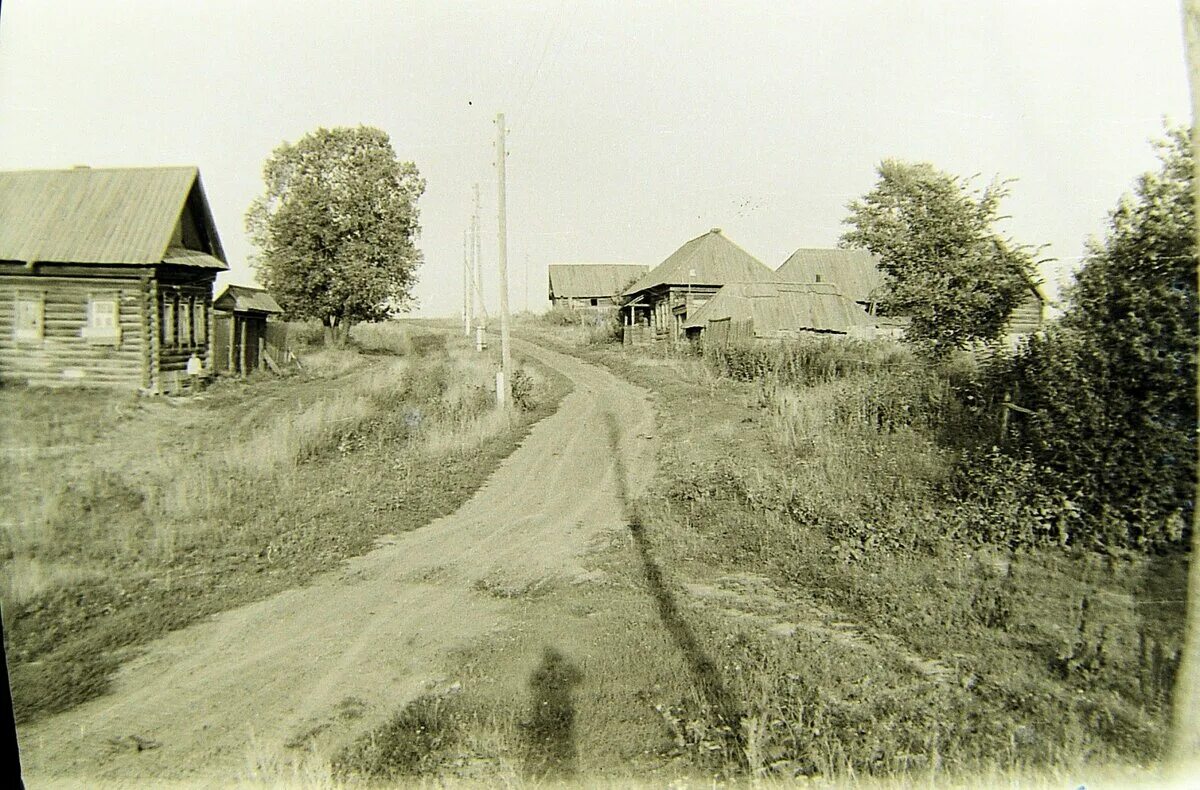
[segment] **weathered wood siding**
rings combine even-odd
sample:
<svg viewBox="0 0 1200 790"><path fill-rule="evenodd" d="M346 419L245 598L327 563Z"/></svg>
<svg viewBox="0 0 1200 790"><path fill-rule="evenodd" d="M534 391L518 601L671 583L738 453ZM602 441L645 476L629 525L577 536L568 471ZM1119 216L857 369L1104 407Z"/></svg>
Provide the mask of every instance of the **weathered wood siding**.
<svg viewBox="0 0 1200 790"><path fill-rule="evenodd" d="M1034 290L1030 289L1026 294L1025 298L1014 310L1009 319L1006 334L1011 335L1023 335L1035 332L1042 326L1044 314L1044 302Z"/></svg>
<svg viewBox="0 0 1200 790"><path fill-rule="evenodd" d="M165 267L160 271L156 284L156 297L158 336L158 352L156 356L154 389L159 392L172 393L191 391L202 377L192 376L187 373L188 360L194 355L200 359L205 376L213 373L211 350L213 332L212 289L215 276L207 273L201 276Z"/></svg>
<svg viewBox="0 0 1200 790"><path fill-rule="evenodd" d="M148 348L145 333L146 283L136 270L125 277L110 276L104 277L49 276L41 274L0 277L0 380L40 385L74 384L117 387L135 390L144 386ZM118 306L117 325L121 333L116 342L86 337L89 298L113 298ZM39 295L42 300L42 337L17 339L15 314L18 295Z"/></svg>

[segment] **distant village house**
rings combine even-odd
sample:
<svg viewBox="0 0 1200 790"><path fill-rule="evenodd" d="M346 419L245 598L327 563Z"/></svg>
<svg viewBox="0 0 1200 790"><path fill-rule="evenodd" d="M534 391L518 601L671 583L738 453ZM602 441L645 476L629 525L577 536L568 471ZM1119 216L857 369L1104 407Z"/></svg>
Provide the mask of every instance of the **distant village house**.
<svg viewBox="0 0 1200 790"><path fill-rule="evenodd" d="M625 343L681 339L684 335L684 326L691 314L709 300L728 282L769 282L775 279L775 272L723 235L721 229L715 228L707 233L687 242L625 291L628 300L623 308L625 321Z"/></svg>
<svg viewBox="0 0 1200 790"><path fill-rule="evenodd" d="M98 169L81 167L68 170L0 172L0 380L42 385L77 384L171 394L192 388L200 377L211 373L212 290L216 275L228 267L197 167Z"/></svg>
<svg viewBox="0 0 1200 790"><path fill-rule="evenodd" d="M617 264L583 263L571 264L557 263L549 265L548 272L549 298L552 308L582 311L609 311L618 306L616 300L623 290L649 270L649 266L641 264Z"/></svg>

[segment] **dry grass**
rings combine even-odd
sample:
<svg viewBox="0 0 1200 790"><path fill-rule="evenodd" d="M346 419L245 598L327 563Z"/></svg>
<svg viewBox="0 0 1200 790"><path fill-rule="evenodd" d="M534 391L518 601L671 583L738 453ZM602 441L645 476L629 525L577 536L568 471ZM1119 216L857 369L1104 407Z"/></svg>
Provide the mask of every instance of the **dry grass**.
<svg viewBox="0 0 1200 790"><path fill-rule="evenodd" d="M101 691L111 666L107 649L140 642L198 617L295 584L344 557L370 550L376 536L404 524L418 527L463 502L536 418L553 408L564 390L561 381L532 373L534 412L498 414L494 406L494 363L437 334L392 325L357 328L378 346L412 351L403 357L381 350L367 355L353 348L321 350L304 355L305 371L282 378L262 375L219 383L192 399L130 399L102 391L0 390L0 591L20 717L58 709ZM444 462L449 455L462 459L447 473Z"/></svg>

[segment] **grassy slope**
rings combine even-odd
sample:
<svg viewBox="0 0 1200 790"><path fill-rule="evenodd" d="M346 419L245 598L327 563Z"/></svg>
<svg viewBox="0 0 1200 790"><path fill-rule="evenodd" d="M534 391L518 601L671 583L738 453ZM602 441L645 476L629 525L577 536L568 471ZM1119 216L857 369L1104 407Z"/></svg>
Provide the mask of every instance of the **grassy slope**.
<svg viewBox="0 0 1200 790"><path fill-rule="evenodd" d="M570 386L560 375L539 369L537 408L497 425L481 412L489 370L468 370L440 344L406 362L400 377L389 354L325 362L326 375L220 385L199 401L172 407L159 402L119 401L104 393L4 390L5 441L26 447L71 445L69 464L54 455L6 455L4 502L22 502L21 521L4 525L5 571L35 568L31 584L5 590L4 626L18 722L64 709L104 692L109 675L130 648L209 615L301 584L344 559L370 550L379 535L419 527L458 508L517 445L534 421L551 412ZM154 481L130 472L147 446L157 447L154 463L179 472L169 481ZM13 489L22 479L54 506L32 513L28 495ZM446 453L456 453L456 463L446 464ZM125 433L138 441L112 440Z"/></svg>
<svg viewBox="0 0 1200 790"><path fill-rule="evenodd" d="M1182 621L1184 560L1046 550L1017 553L938 540L915 552L840 540L836 525L817 521L811 508L796 509L801 481L811 482L805 459L779 451L778 424L763 406L760 388L714 379L697 361L622 350L575 349L578 354L602 363L655 392L658 409L661 471L655 491L638 506L655 557L670 558L667 585L679 593L687 619L737 705L742 731L724 734L700 695L681 700L670 716L684 724L686 746L700 761L714 751L737 755L771 775L923 774L1050 765L1070 771L1092 762L1153 762L1161 752L1167 718L1166 710ZM868 452L854 452L855 463L884 465L861 478L874 485L929 462L917 452L894 459L886 442L865 437ZM911 519L935 519L915 491L906 493ZM873 497L876 491L832 491L836 503Z"/></svg>

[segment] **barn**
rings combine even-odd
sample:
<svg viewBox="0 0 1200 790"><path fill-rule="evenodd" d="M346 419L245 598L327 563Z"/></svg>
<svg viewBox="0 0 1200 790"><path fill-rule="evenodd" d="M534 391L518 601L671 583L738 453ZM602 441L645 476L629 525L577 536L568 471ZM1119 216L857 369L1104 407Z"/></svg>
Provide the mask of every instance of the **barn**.
<svg viewBox="0 0 1200 790"><path fill-rule="evenodd" d="M281 314L283 310L265 289L230 284L213 301L214 323L214 368L217 373L245 374L251 371L264 369L271 361L267 351L267 321L269 317Z"/></svg>
<svg viewBox="0 0 1200 790"><path fill-rule="evenodd" d="M780 281L803 283L833 283L840 293L858 304L871 315L875 314L875 308L883 293L885 279L883 274L878 268L878 258L869 251L860 249L822 248L799 248L776 271L776 278Z"/></svg>
<svg viewBox="0 0 1200 790"><path fill-rule="evenodd" d="M175 393L191 389L211 370L212 287L217 273L228 268L197 167L98 169L79 167L73 169L0 172L0 380L40 385L99 386L156 393Z"/></svg>
<svg viewBox="0 0 1200 790"><path fill-rule="evenodd" d="M574 264L557 263L548 265L549 300L553 308L581 311L602 312L617 308L617 297L632 283L649 271L649 266L641 264L609 263L578 263Z"/></svg>
<svg viewBox="0 0 1200 790"><path fill-rule="evenodd" d="M722 234L721 228L714 228L707 233L687 242L625 291L628 300L623 308L625 321L625 343L665 340L673 341L683 336L683 328L690 314L695 312L728 282L768 282L775 279L775 272Z"/></svg>
<svg viewBox="0 0 1200 790"><path fill-rule="evenodd" d="M833 283L842 294L856 302L871 315L876 315L877 307L885 291L885 275L878 267L879 258L869 251L858 249L840 249L802 248L795 251L776 272L778 280L801 283ZM1047 299L1039 284L1027 278L1027 290L1022 300L1014 310L1003 333L1008 345L1014 345L1023 337L1039 330L1044 322ZM901 315L878 321L880 334L894 336L902 334L906 319Z"/></svg>
<svg viewBox="0 0 1200 790"><path fill-rule="evenodd" d="M751 282L727 283L684 324L685 333L691 340L703 336L710 341L718 342L793 339L809 336L826 336L868 338L874 337L875 321L859 304L840 293L837 287L829 283Z"/></svg>

